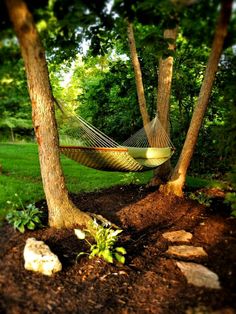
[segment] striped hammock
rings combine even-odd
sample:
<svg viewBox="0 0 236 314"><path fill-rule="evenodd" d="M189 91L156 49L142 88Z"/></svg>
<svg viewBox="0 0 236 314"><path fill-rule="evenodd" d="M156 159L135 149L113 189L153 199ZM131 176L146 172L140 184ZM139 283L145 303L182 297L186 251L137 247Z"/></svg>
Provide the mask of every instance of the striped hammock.
<svg viewBox="0 0 236 314"><path fill-rule="evenodd" d="M60 146L60 150L64 155L73 160L83 165L88 167L102 170L119 171L142 171L151 169L157 167L166 161L170 158L173 152L172 147L160 148L143 148L129 147L125 148L121 147L114 148L102 147L92 147L70 146Z"/></svg>
<svg viewBox="0 0 236 314"><path fill-rule="evenodd" d="M105 134L79 116L74 115L69 117L67 114L67 124L70 125L73 130L73 142L67 135L67 143L61 143L60 148L61 153L73 160L85 166L101 170L118 171L142 171L155 168L167 161L172 155L174 150L171 141L162 127L157 117L142 129L137 132L121 145L116 142ZM74 140L76 137L76 145ZM77 134L75 135L75 129Z"/></svg>

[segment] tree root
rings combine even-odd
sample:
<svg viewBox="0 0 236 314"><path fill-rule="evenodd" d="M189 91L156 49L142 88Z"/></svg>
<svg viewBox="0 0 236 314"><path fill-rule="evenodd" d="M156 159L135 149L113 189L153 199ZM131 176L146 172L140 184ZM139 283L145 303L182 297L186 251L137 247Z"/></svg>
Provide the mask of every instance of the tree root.
<svg viewBox="0 0 236 314"><path fill-rule="evenodd" d="M179 197L183 197L182 184L181 186L177 183L179 182L171 181L167 182L169 183L163 184L161 185L159 189L160 191L161 192L166 195L172 194Z"/></svg>
<svg viewBox="0 0 236 314"><path fill-rule="evenodd" d="M53 212L53 214L49 215L49 226L52 227L59 229L66 228L76 228L87 229L91 230L93 225L92 223L95 219L99 222L105 225L110 226L116 229L120 228L119 227L105 218L101 215L90 213L83 212L73 205L72 205L68 208L67 206L65 210L61 209Z"/></svg>
<svg viewBox="0 0 236 314"><path fill-rule="evenodd" d="M111 222L105 218L101 215L92 213L88 214L94 219L95 219L99 222L106 226L106 225L109 226L110 226L116 229L119 229L119 227L115 224Z"/></svg>

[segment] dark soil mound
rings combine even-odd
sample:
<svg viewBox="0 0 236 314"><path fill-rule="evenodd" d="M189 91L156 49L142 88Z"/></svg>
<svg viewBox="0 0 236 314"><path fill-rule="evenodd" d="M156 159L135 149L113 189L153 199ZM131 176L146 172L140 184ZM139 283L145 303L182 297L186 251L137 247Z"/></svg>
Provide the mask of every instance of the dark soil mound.
<svg viewBox="0 0 236 314"><path fill-rule="evenodd" d="M141 187L131 186L127 187L118 187L95 193L72 195L73 200L80 209L101 214L108 219L117 224L124 230L120 238L121 245L128 251L125 265L116 265L108 264L99 259L90 260L84 255L76 263L76 256L86 245L75 237L73 230L55 230L47 228L37 231L21 234L13 229L8 224L4 224L0 229L0 313L20 313L24 314L33 313L55 313L59 314L76 313L184 313L236 313L236 219L230 218L229 213L224 206L222 198L216 197L217 202L213 202L211 207L205 207L194 201L172 197L168 198L157 192L153 192ZM48 277L24 270L23 250L27 237L34 237L47 243L53 252L57 254L63 265L63 270L52 277ZM166 252L170 243L162 236L165 231L182 230L191 232L193 236L189 245L202 246L209 256L194 258L182 258L171 256ZM178 260L195 262L204 265L219 276L221 289L211 289L188 284L186 279L176 264Z"/></svg>

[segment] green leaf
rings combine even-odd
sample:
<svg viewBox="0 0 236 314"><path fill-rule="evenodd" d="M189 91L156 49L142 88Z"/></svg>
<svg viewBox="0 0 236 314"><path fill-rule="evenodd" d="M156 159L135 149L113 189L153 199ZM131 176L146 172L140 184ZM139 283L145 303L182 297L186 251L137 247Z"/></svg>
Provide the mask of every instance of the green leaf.
<svg viewBox="0 0 236 314"><path fill-rule="evenodd" d="M124 256L117 253L113 254L115 255L116 260L120 263L124 264L125 262L125 257Z"/></svg>
<svg viewBox="0 0 236 314"><path fill-rule="evenodd" d="M24 221L20 220L14 220L13 222L14 228L18 228L21 224L24 225L25 224Z"/></svg>
<svg viewBox="0 0 236 314"><path fill-rule="evenodd" d="M31 221L27 224L27 228L31 230L34 230L35 228L36 227L34 222L32 221Z"/></svg>
<svg viewBox="0 0 236 314"><path fill-rule="evenodd" d="M113 257L111 252L109 251L111 250L105 250L101 252L101 255L104 259L106 261L109 263L113 263Z"/></svg>
<svg viewBox="0 0 236 314"><path fill-rule="evenodd" d="M33 221L37 224L41 224L41 222L40 218L36 216L36 217L33 218Z"/></svg>
<svg viewBox="0 0 236 314"><path fill-rule="evenodd" d="M117 230L116 230L111 233L111 237L115 237L123 231L119 229Z"/></svg>
<svg viewBox="0 0 236 314"><path fill-rule="evenodd" d="M87 255L89 253L83 252L79 252L81 253L77 254L76 258L76 262L79 258L79 257L83 255Z"/></svg>
<svg viewBox="0 0 236 314"><path fill-rule="evenodd" d="M25 228L23 224L20 225L16 228L22 233L26 232L25 231Z"/></svg>
<svg viewBox="0 0 236 314"><path fill-rule="evenodd" d="M95 248L91 250L90 256L93 257L99 254L99 249L97 248Z"/></svg>
<svg viewBox="0 0 236 314"><path fill-rule="evenodd" d="M128 253L126 252L125 248L121 247L117 247L115 250L119 253L123 254L123 255Z"/></svg>
<svg viewBox="0 0 236 314"><path fill-rule="evenodd" d="M232 216L236 217L236 210L233 210L231 213Z"/></svg>

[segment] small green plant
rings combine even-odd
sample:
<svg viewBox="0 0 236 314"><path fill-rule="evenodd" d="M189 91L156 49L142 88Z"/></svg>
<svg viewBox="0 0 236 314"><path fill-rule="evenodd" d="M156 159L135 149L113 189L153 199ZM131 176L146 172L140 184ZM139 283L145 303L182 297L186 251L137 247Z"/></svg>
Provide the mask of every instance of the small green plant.
<svg viewBox="0 0 236 314"><path fill-rule="evenodd" d="M212 201L209 196L208 197L205 193L201 192L196 192L198 193L190 193L189 196L190 199L198 201L199 203L208 207L211 205Z"/></svg>
<svg viewBox="0 0 236 314"><path fill-rule="evenodd" d="M231 215L232 217L236 217L236 192L230 192L226 194L226 198L225 199L226 203L230 204L231 208Z"/></svg>
<svg viewBox="0 0 236 314"><path fill-rule="evenodd" d="M125 173L123 177L123 179L121 179L121 183L125 185L132 184L136 184L136 185L140 184L140 179L138 178L136 173L129 172L131 173Z"/></svg>
<svg viewBox="0 0 236 314"><path fill-rule="evenodd" d="M236 217L236 166L234 166L231 171L232 172L228 174L229 183L230 181L232 191L228 192L226 195L225 201L231 206L231 215L232 217Z"/></svg>
<svg viewBox="0 0 236 314"><path fill-rule="evenodd" d="M74 229L76 236L80 239L85 240L88 244L90 248L90 253L82 252L77 255L77 258L84 254L88 254L90 259L95 257L95 256L99 257L103 259L108 263L112 263L116 260L124 265L126 250L122 247L114 247L114 246L118 239L118 235L123 231L119 229L115 230L110 227L110 226L106 224L101 224L103 225L98 224L96 220L93 220L91 227L91 231L87 229L86 230ZM93 244L86 238L91 236L95 240L95 244Z"/></svg>
<svg viewBox="0 0 236 314"><path fill-rule="evenodd" d="M24 233L25 229L34 230L34 229L43 227L42 222L41 220L43 216L43 212L37 208L34 204L29 204L26 206L24 206L21 199L18 195L19 194L15 194L16 197L19 203L10 201L6 202L11 205L11 208L6 216L6 220L16 229L22 233ZM19 206L19 204L22 209L23 210L16 210Z"/></svg>

